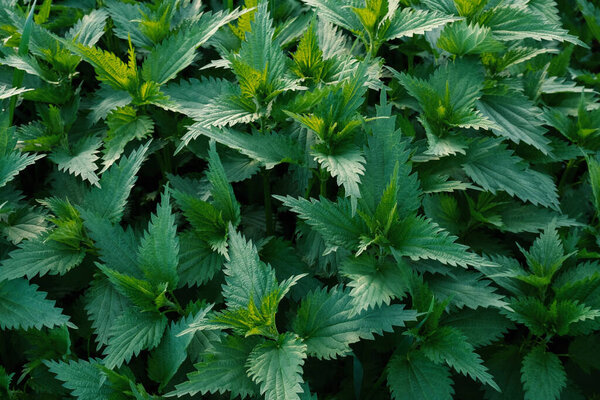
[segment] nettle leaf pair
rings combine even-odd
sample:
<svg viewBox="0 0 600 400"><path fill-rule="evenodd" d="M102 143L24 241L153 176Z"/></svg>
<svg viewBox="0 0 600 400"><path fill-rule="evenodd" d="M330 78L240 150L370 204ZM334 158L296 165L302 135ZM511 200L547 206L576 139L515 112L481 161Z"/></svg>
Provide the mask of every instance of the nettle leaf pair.
<svg viewBox="0 0 600 400"><path fill-rule="evenodd" d="M210 330L232 330L227 334L222 335L201 355L202 361L194 366L198 370L188 375L189 381L181 384L170 395L182 396L186 394L231 392L235 396L245 397L259 393L267 399L300 399L300 393L309 394L307 386L303 384L302 367L308 356L328 359L346 355L351 351L350 345L362 339L373 339L373 333L391 332L394 326L403 326L405 321L414 320L416 315L414 311L407 310L401 305L387 305L356 313L351 304L348 291L339 286L330 289L317 289L310 292L303 298L287 332L280 333L276 324L277 307L286 294L305 275L294 275L278 283L273 267L260 261L256 247L230 228L229 260L225 265L224 272L226 276L223 291L226 309L208 315L206 320L193 323L181 335Z"/></svg>

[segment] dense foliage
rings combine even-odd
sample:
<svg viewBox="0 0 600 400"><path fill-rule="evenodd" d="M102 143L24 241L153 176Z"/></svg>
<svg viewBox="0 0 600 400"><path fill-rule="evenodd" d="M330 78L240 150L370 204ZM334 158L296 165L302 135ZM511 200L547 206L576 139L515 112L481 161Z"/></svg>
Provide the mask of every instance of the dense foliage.
<svg viewBox="0 0 600 400"><path fill-rule="evenodd" d="M230 1L160 0L141 2L126 0L0 1L0 399L54 399L109 400L174 398L295 400L302 399L497 399L556 400L600 399L600 50L600 6L592 0L249 0L239 5Z"/></svg>

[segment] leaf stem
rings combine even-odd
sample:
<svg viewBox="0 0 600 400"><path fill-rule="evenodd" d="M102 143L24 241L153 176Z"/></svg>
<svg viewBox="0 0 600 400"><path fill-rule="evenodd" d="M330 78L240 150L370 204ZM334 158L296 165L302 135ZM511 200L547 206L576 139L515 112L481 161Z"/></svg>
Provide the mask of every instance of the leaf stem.
<svg viewBox="0 0 600 400"><path fill-rule="evenodd" d="M320 195L326 198L327 198L327 185L328 177L327 173L323 173L324 171L320 169L319 177L320 183Z"/></svg>
<svg viewBox="0 0 600 400"><path fill-rule="evenodd" d="M272 209L271 193L270 182L270 170L265 169L262 174L263 180L264 203L265 215L265 227L267 236L273 235L274 231L274 225Z"/></svg>

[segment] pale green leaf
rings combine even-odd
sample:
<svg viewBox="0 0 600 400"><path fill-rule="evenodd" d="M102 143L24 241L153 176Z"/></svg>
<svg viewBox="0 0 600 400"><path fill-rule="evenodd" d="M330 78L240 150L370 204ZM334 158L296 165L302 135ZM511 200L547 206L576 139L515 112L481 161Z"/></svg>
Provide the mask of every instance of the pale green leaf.
<svg viewBox="0 0 600 400"><path fill-rule="evenodd" d="M277 341L267 341L255 347L250 354L246 365L248 374L260 387L260 392L266 400L299 400L303 390L301 386L302 381L302 368L306 355L307 347L294 333L281 334Z"/></svg>

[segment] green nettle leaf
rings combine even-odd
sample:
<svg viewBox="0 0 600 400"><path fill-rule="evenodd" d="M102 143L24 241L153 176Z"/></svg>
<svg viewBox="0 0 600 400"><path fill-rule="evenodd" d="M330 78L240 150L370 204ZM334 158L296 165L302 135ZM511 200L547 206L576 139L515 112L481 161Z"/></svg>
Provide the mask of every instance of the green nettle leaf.
<svg viewBox="0 0 600 400"><path fill-rule="evenodd" d="M406 321L416 320L416 312L412 310L405 310L403 305L384 305L377 308L356 313L352 301L349 291L337 286L327 292L326 288L310 292L302 301L292 326L294 332L298 334L307 346L307 355L313 355L319 358L329 359L347 355L350 351L350 345L364 339L373 340L373 333L391 332L394 326L403 326Z"/></svg>
<svg viewBox="0 0 600 400"><path fill-rule="evenodd" d="M560 398L561 392L566 385L566 374L563 366L558 356L553 353L549 352L542 346L536 346L524 357L521 370L523 386L525 390L525 396L526 400L556 399Z"/></svg>
<svg viewBox="0 0 600 400"><path fill-rule="evenodd" d="M152 50L142 65L142 75L145 80L155 82L161 85L174 78L182 70L188 66L194 61L196 48L202 45L214 35L220 27L226 25L237 18L245 12L237 10L231 13L220 12L213 15L209 12L201 15L194 25L186 29L181 29L176 33L171 35L154 48Z"/></svg>
<svg viewBox="0 0 600 400"><path fill-rule="evenodd" d="M37 160L41 159L44 155L30 155L26 153L13 152L9 152L5 154L0 154L0 188L4 186L13 179L23 170L27 167L34 164Z"/></svg>
<svg viewBox="0 0 600 400"><path fill-rule="evenodd" d="M114 324L110 329L110 333L108 339L108 344L104 351L104 365L110 369L121 366L125 362L129 362L132 356L138 355L141 350L154 348L159 345L167 324L167 318L162 315L150 312L143 312L131 308L127 310L116 319Z"/></svg>
<svg viewBox="0 0 600 400"><path fill-rule="evenodd" d="M420 352L414 352L407 355L394 354L388 364L387 382L393 397L396 400L424 400L429 399L452 400L454 392L449 367L434 363L426 357Z"/></svg>
<svg viewBox="0 0 600 400"><path fill-rule="evenodd" d="M467 341L465 336L458 329L447 327L439 328L426 339L421 349L424 355L435 363L445 362L451 367L457 371L490 386L499 391L500 389L494 381L491 375L487 372L487 368L483 366L482 361L478 354L474 352L473 346Z"/></svg>
<svg viewBox="0 0 600 400"><path fill-rule="evenodd" d="M193 339L193 335L180 335L193 321L197 323L203 319L210 308L206 308L193 315L179 319L179 321L171 323L167 328L163 339L160 344L152 353L148 362L148 376L155 381L160 383L160 387L162 388L169 383L187 357L187 349Z"/></svg>
<svg viewBox="0 0 600 400"><path fill-rule="evenodd" d="M108 13L104 9L92 10L89 14L84 16L69 30L65 36L66 39L69 39L88 47L94 46L99 40L103 36L107 18L108 18Z"/></svg>
<svg viewBox="0 0 600 400"><path fill-rule="evenodd" d="M263 298L267 297L277 286L277 282L274 270L259 259L257 251L252 242L246 241L242 235L230 229L229 252L229 260L225 265L226 284L223 289L223 295L229 308L246 308L251 302L256 305L261 304Z"/></svg>
<svg viewBox="0 0 600 400"><path fill-rule="evenodd" d="M112 111L108 116L106 121L109 128L106 138L104 140L104 154L103 156L104 166L103 170L108 169L120 156L129 142L136 139L140 140L145 138L152 132L154 125L152 120L148 116L136 114L136 110L133 107L127 106Z"/></svg>
<svg viewBox="0 0 600 400"><path fill-rule="evenodd" d="M256 346L249 355L247 363L248 374L254 381L260 385L260 393L268 400L291 400L300 399L299 393L303 392L301 385L302 381L302 368L306 355L307 347L295 334L287 333L282 335L275 341L268 341Z"/></svg>
<svg viewBox="0 0 600 400"><path fill-rule="evenodd" d="M257 338L243 338L231 335L226 337L221 341L213 344L211 351L202 355L202 361L195 365L196 370L188 375L188 381L176 386L176 390L168 394L181 397L187 394L193 396L199 393L224 393L229 390L233 396L239 396L243 398L256 393L258 389L247 373L246 363L251 353L257 344Z"/></svg>
<svg viewBox="0 0 600 400"><path fill-rule="evenodd" d="M598 213L600 213L600 161L598 157L586 156L587 166L588 164L589 177L593 195L594 204Z"/></svg>
<svg viewBox="0 0 600 400"><path fill-rule="evenodd" d="M136 181L136 175L139 170L144 159L149 146L149 143L132 152L128 157L122 157L119 163L114 165L103 173L99 181L100 186L92 189L87 196L83 208L97 215L98 217L105 218L114 223L119 221L122 217L129 193Z"/></svg>
<svg viewBox="0 0 600 400"><path fill-rule="evenodd" d="M57 379L63 382L63 386L71 391L71 394L82 400L110 399L116 393L109 385L105 383L105 378L100 372L99 365L101 365L101 360L92 359L91 361L87 361L83 360L66 362L46 361L44 363L52 373L56 375Z"/></svg>
<svg viewBox="0 0 600 400"><path fill-rule="evenodd" d="M201 134L243 154L265 166L265 168L270 169L277 165L282 163L301 164L304 159L304 151L293 138L272 131L264 134L256 132L249 134L244 133L231 129L224 128L219 130L211 129L202 129ZM190 129L190 133L195 130L194 125Z"/></svg>
<svg viewBox="0 0 600 400"><path fill-rule="evenodd" d="M210 192L214 206L221 212L225 220L235 226L239 225L240 219L240 206L235 197L235 195L217 152L214 142L210 143L207 178L211 186Z"/></svg>
<svg viewBox="0 0 600 400"><path fill-rule="evenodd" d="M63 275L81 263L85 255L85 251L81 249L75 249L65 244L51 240L39 238L23 241L19 246L19 248L11 252L8 258L2 262L0 270L0 281L13 279L23 277L30 279L37 275L42 276L46 274L58 274Z"/></svg>
<svg viewBox="0 0 600 400"><path fill-rule="evenodd" d="M336 148L334 152L330 154L326 154L318 152L313 153L315 160L335 178L340 186L343 186L346 196L353 198L360 197L360 192L358 184L360 183L360 176L364 174L364 165L365 161L363 156L358 148L349 147Z"/></svg>
<svg viewBox="0 0 600 400"><path fill-rule="evenodd" d="M555 184L549 176L528 167L526 163L519 157L513 154L504 144L491 139L476 142L469 149L469 155L462 166L465 172L474 182L493 194L501 190L524 201L528 201L535 205L539 204L546 207L558 209L558 198Z"/></svg>
<svg viewBox="0 0 600 400"><path fill-rule="evenodd" d="M523 7L516 5L507 5L505 6L499 6L487 12L483 17L484 24L492 29L494 37L501 41L520 40L524 39L565 41L579 45L586 46L583 42L571 35L563 28L548 21Z"/></svg>
<svg viewBox="0 0 600 400"><path fill-rule="evenodd" d="M409 216L394 226L390 232L390 236L392 244L392 254L400 261L402 256L409 257L414 260L423 259L432 259L454 266L458 265L465 267L469 265L476 266L481 266L490 265L490 263L475 254L468 251L468 247L455 242L457 237L451 235L433 222L423 217Z"/></svg>
<svg viewBox="0 0 600 400"><path fill-rule="evenodd" d="M52 153L49 158L58 165L59 170L63 171L67 171L71 174L78 176L94 185L98 184L99 179L95 172L98 166L94 163L98 160L97 152L98 153L101 141L94 137L90 137L76 144L70 151L63 148L59 148Z"/></svg>
<svg viewBox="0 0 600 400"><path fill-rule="evenodd" d="M121 294L107 278L101 278L93 280L85 296L85 308L92 321L92 327L97 337L98 349L103 345L107 345L110 330L116 319L126 311L130 307L130 303L125 296Z"/></svg>
<svg viewBox="0 0 600 400"><path fill-rule="evenodd" d="M26 329L33 328L40 329L44 326L50 328L67 324L71 325L68 316L62 314L61 309L55 307L55 302L51 300L46 299L46 293L37 290L39 286L30 284L24 279L14 279L16 280L7 281L0 283L0 329L13 329L17 328Z"/></svg>
<svg viewBox="0 0 600 400"><path fill-rule="evenodd" d="M477 107L482 113L486 117L496 124L491 130L497 135L506 137L516 143L522 141L536 148L545 154L551 153L550 140L543 135L547 131L542 127L541 112L522 94L516 92L509 95L487 95L478 100Z"/></svg>
<svg viewBox="0 0 600 400"><path fill-rule="evenodd" d="M176 230L175 219L171 209L169 192L167 188L162 196L161 203L158 205L156 214L152 216L148 229L141 241L139 249L139 266L147 280L156 285L163 283L167 283L170 288L176 288L178 281L177 268L179 261L179 243L176 234Z"/></svg>
<svg viewBox="0 0 600 400"><path fill-rule="evenodd" d="M340 267L340 273L351 281L347 285L352 288L350 294L356 307L359 312L370 307L377 307L383 304L389 305L391 300L395 298L401 297L408 288L407 278L405 269L407 266L385 260L381 261L366 255L362 255L357 258L348 258Z"/></svg>
<svg viewBox="0 0 600 400"><path fill-rule="evenodd" d="M299 216L320 233L327 242L337 246L347 248L352 250L358 245L361 234L365 233L367 228L363 221L357 218L352 216L352 212L350 200L339 200L336 204L322 197L317 201L316 199L308 200L301 198L295 199L289 196L287 197L273 196L282 202L293 211L299 214Z"/></svg>
<svg viewBox="0 0 600 400"><path fill-rule="evenodd" d="M490 29L476 24L469 24L465 21L460 21L447 25L443 30L437 43L438 47L442 48L452 54L460 56L468 54L494 53L503 50L504 47L501 42L494 39Z"/></svg>

